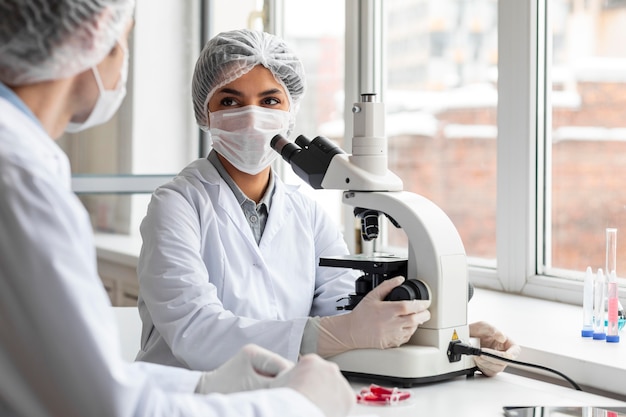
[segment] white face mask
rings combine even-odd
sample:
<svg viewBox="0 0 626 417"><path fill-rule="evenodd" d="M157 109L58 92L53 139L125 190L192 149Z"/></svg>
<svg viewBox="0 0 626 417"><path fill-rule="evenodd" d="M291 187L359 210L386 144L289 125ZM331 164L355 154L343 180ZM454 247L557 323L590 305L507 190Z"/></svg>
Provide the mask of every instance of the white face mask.
<svg viewBox="0 0 626 417"><path fill-rule="evenodd" d="M210 132L214 149L231 163L234 167L243 172L253 175L257 174L269 166L279 154L270 147L270 140L277 134L287 135L291 118L290 112L251 105L246 107L218 111L209 113Z"/></svg>
<svg viewBox="0 0 626 417"><path fill-rule="evenodd" d="M75 133L92 127L101 124L105 123L111 119L121 104L126 94L126 85L128 70L128 63L129 55L127 49L120 44L121 48L125 54L121 70L120 80L114 90L105 90L100 76L97 67L92 67L92 71L96 80L99 91L99 96L93 109L87 119L83 122L76 123L70 122L64 131L71 133Z"/></svg>

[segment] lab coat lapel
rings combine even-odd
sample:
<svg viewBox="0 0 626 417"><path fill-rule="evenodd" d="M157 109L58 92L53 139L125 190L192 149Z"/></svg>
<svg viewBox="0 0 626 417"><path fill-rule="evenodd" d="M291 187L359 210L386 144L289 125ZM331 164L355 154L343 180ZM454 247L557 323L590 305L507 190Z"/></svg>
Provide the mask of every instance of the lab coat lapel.
<svg viewBox="0 0 626 417"><path fill-rule="evenodd" d="M214 208L216 215L227 229L229 234L233 237L238 234L241 238L241 241L246 242L252 253L256 253L259 258L260 254L252 232L241 207L236 199L229 186L222 178L217 170L207 158L202 158L197 160L184 169L181 174L196 178L205 184Z"/></svg>
<svg viewBox="0 0 626 417"><path fill-rule="evenodd" d="M231 223L233 224L242 236L243 240L256 252L258 252L258 248L250 227L244 216L243 211L229 187L224 180L220 178L220 184L218 198L218 205L222 211L221 216L225 216L229 218Z"/></svg>
<svg viewBox="0 0 626 417"><path fill-rule="evenodd" d="M261 250L263 250L267 247L271 247L271 243L281 229L285 227L286 219L288 219L294 209L290 199L286 198L288 193L292 191L292 190L276 177L276 187L264 232L259 245Z"/></svg>

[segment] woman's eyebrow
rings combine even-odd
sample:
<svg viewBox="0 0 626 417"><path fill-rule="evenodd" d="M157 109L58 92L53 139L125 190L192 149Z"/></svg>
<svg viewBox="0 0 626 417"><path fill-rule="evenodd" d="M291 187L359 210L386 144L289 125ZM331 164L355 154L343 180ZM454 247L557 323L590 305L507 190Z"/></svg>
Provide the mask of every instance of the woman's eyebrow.
<svg viewBox="0 0 626 417"><path fill-rule="evenodd" d="M259 96L268 96L272 95L281 94L283 93L282 90L281 90L277 88L273 88L259 93Z"/></svg>
<svg viewBox="0 0 626 417"><path fill-rule="evenodd" d="M220 90L219 93L235 95L236 96L243 96L243 95L240 91L230 88L224 88Z"/></svg>

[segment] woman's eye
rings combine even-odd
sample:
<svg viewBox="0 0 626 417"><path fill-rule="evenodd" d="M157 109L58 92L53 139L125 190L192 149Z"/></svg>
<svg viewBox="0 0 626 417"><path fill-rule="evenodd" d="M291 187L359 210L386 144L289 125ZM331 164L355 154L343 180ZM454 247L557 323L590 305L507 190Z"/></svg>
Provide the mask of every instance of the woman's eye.
<svg viewBox="0 0 626 417"><path fill-rule="evenodd" d="M220 102L221 105L224 106L232 106L237 104L237 103L234 99L230 98L223 98Z"/></svg>
<svg viewBox="0 0 626 417"><path fill-rule="evenodd" d="M263 104L266 105L276 105L280 104L280 101L278 99L274 98L267 98L263 100Z"/></svg>

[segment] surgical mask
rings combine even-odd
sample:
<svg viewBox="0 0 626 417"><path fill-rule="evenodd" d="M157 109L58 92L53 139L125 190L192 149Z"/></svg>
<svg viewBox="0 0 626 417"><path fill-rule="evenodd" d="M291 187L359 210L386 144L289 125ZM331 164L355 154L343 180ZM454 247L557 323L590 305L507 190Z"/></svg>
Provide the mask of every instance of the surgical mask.
<svg viewBox="0 0 626 417"><path fill-rule="evenodd" d="M251 175L256 175L270 165L278 155L270 146L271 139L278 134L286 136L288 131L291 118L290 112L251 105L239 108L223 110L209 113L210 132L214 149L231 163L237 169Z"/></svg>
<svg viewBox="0 0 626 417"><path fill-rule="evenodd" d="M119 82L114 90L105 90L100 76L97 67L92 67L92 71L94 75L99 91L99 96L93 109L87 119L83 122L76 123L70 122L64 131L74 133L105 123L111 119L121 104L126 94L126 84L128 72L128 65L129 55L127 49L119 44L125 55L121 69L121 74Z"/></svg>

